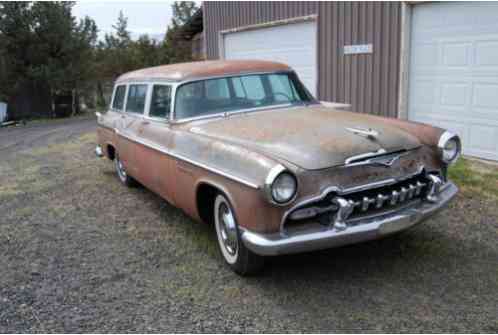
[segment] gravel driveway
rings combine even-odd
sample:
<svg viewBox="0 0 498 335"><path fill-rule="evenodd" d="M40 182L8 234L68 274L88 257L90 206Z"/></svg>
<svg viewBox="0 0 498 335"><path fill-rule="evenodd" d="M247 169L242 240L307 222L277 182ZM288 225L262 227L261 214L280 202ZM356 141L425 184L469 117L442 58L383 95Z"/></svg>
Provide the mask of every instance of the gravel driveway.
<svg viewBox="0 0 498 335"><path fill-rule="evenodd" d="M144 188L125 189L114 175L112 162L94 157L95 125L94 120L77 120L0 130L0 332L384 332L498 332L498 210L496 197L465 189L447 210L416 228L383 240L319 252L270 259L264 272L259 277L241 278L227 268L218 252L215 235L211 227L194 222L172 206Z"/></svg>

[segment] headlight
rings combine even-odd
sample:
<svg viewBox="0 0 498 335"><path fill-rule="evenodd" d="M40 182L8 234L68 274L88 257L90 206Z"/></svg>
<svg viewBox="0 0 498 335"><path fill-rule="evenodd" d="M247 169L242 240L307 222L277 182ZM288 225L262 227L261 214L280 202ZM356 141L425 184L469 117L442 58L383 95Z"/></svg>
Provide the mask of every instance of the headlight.
<svg viewBox="0 0 498 335"><path fill-rule="evenodd" d="M290 201L294 196L296 192L297 186L296 180L293 176L288 173L284 172L277 177L273 183L272 188L272 197L274 201L281 204Z"/></svg>
<svg viewBox="0 0 498 335"><path fill-rule="evenodd" d="M297 190L297 181L294 175L289 172L281 165L277 165L270 171L265 181L264 191L265 195L269 202L279 205L284 205L288 203L293 199L296 194Z"/></svg>
<svg viewBox="0 0 498 335"><path fill-rule="evenodd" d="M455 162L459 156L461 152L461 145L460 138L456 135L446 131L441 136L438 145L441 153L442 159L446 164L450 164Z"/></svg>

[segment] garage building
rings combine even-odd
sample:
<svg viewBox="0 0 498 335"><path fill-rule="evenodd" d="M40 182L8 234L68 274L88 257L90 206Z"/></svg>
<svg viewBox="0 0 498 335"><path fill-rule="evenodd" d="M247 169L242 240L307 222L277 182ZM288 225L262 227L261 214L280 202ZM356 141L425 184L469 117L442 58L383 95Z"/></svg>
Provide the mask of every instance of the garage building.
<svg viewBox="0 0 498 335"><path fill-rule="evenodd" d="M360 2L203 2L203 36L206 59L263 59L280 61L291 65L311 92L321 100L350 103L356 112L403 118L429 123L455 131L462 137L464 154L498 161L498 3L434 2L412 3Z"/></svg>

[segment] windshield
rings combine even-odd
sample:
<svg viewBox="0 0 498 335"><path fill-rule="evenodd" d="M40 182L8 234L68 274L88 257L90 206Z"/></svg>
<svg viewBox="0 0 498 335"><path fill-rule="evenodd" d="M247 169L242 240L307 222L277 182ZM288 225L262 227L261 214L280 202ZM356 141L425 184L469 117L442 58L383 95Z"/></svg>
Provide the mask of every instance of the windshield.
<svg viewBox="0 0 498 335"><path fill-rule="evenodd" d="M176 94L175 119L182 119L255 108L284 104L300 104L313 100L293 73L279 73L277 74L255 74L204 80L188 83L179 87Z"/></svg>

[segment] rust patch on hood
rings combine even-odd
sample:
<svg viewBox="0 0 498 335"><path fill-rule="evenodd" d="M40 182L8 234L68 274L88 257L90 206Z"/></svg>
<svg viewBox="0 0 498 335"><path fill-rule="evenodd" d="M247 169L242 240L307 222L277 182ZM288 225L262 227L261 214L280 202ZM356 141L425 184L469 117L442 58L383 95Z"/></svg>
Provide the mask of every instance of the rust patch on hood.
<svg viewBox="0 0 498 335"><path fill-rule="evenodd" d="M386 122L381 118L372 117L368 115L341 111L317 105L296 107L233 115L220 119L212 119L190 123L186 125L190 131L223 141L227 141L265 154L280 160L286 161L308 170L314 170L327 168L344 164L346 159L353 156L383 149L387 152L392 152L400 150L409 150L419 147L421 143L417 137L395 125ZM355 133L347 128L371 129L378 134L374 138Z"/></svg>

